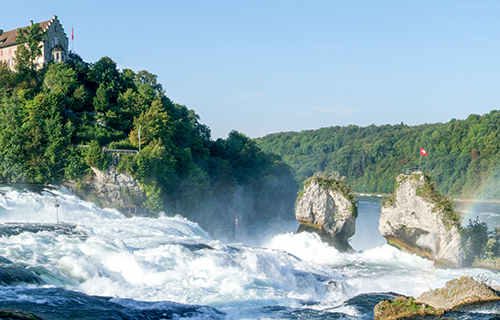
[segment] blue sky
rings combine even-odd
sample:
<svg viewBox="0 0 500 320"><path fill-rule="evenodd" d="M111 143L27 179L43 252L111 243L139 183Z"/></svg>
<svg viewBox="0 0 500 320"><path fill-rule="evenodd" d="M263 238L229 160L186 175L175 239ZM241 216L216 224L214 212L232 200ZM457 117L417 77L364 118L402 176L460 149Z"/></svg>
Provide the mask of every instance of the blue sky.
<svg viewBox="0 0 500 320"><path fill-rule="evenodd" d="M171 99L194 110L211 129L213 138L225 138L231 130L238 130L253 138L276 132L355 124L360 126L403 123L411 125L449 121L453 118L464 119L471 113L483 114L500 107L500 1L398 1L359 1L355 0L301 1L256 0L252 1L100 1L21 0L2 3L2 14L0 29L9 30L29 24L29 20L44 21L56 14L70 37L72 25L75 33L74 49L86 62L94 62L104 56L109 56L122 68L147 71L156 74Z"/></svg>

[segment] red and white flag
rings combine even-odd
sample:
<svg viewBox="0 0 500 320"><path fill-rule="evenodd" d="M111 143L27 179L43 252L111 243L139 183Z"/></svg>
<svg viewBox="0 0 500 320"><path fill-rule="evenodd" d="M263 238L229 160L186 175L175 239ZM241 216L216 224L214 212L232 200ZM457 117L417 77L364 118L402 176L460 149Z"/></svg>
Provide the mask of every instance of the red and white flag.
<svg viewBox="0 0 500 320"><path fill-rule="evenodd" d="M427 152L422 146L421 149L421 156L427 156Z"/></svg>
<svg viewBox="0 0 500 320"><path fill-rule="evenodd" d="M74 40L74 36L73 27L72 28L71 34L72 40Z"/></svg>
<svg viewBox="0 0 500 320"><path fill-rule="evenodd" d="M236 228L238 227L238 221L237 214L235 218Z"/></svg>

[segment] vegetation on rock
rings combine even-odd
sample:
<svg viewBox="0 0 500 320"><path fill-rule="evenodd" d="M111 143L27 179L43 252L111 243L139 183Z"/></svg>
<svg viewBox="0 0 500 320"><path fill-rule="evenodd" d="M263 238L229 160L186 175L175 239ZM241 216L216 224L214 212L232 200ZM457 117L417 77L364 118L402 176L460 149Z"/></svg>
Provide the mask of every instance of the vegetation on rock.
<svg viewBox="0 0 500 320"><path fill-rule="evenodd" d="M357 201L345 179L345 177L340 177L339 173L332 173L322 172L324 173L314 175L303 182L303 188L299 191L296 203L298 203L302 197L304 191L310 184L313 180L317 182L323 188L328 190L330 189L339 192L343 196L350 201L351 205L352 215L356 218L358 214L358 205Z"/></svg>
<svg viewBox="0 0 500 320"><path fill-rule="evenodd" d="M445 312L441 309L437 309L431 306L416 302L414 298L401 296L395 299L389 300L384 300L377 304L374 309L374 320L388 320L409 319L413 319L418 317L433 316L442 316Z"/></svg>
<svg viewBox="0 0 500 320"><path fill-rule="evenodd" d="M454 210L455 205L450 198L445 196L438 191L437 185L433 182L431 178L428 174L420 173L413 173L410 177L411 180L418 181L423 177L424 183L417 188L417 195L434 204L434 210L440 213L445 220L445 222L451 225L456 226L460 228L460 224L462 219L460 213Z"/></svg>

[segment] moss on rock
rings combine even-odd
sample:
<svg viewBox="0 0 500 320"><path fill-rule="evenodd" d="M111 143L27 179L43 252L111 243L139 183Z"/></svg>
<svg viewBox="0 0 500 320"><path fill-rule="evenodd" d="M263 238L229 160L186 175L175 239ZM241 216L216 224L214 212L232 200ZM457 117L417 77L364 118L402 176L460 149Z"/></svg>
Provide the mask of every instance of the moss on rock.
<svg viewBox="0 0 500 320"><path fill-rule="evenodd" d="M414 298L401 296L395 299L389 300L384 300L377 304L374 309L374 320L387 320L408 319L412 319L417 317L434 316L441 316L444 314L444 310L435 308L421 303L416 302Z"/></svg>
<svg viewBox="0 0 500 320"><path fill-rule="evenodd" d="M352 206L351 208L351 212L355 218L357 218L358 212L358 207L357 200L352 192L350 187L345 180L344 177L340 177L339 173L323 173L320 175L315 175L309 178L303 183L304 187L299 191L298 196L296 202L297 204L302 199L304 190L306 190L313 180L317 182L322 188L337 191L351 202Z"/></svg>

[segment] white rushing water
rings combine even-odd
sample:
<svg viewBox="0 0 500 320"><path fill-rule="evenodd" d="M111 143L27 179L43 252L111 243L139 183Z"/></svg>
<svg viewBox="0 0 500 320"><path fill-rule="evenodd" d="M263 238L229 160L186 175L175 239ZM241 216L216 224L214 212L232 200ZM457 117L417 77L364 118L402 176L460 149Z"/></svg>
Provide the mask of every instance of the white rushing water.
<svg viewBox="0 0 500 320"><path fill-rule="evenodd" d="M228 244L213 239L195 223L180 217L142 218L126 218L115 210L101 209L90 203L81 200L64 189L36 193L4 186L0 191L0 222L7 226L14 222L50 224L56 222L56 200L61 204L57 211L59 220L78 225L68 233L57 231L20 232L0 237L0 256L37 274L43 283L0 287L0 300L26 300L44 304L51 298L29 297L21 288L62 288L91 295L114 297L115 303L140 306L143 301L176 303L214 307L228 315L227 318L260 318L265 307L305 308L340 313L356 317L360 311L345 305L345 301L362 293L393 292L415 296L429 289L443 286L448 280L465 275L489 277L494 285L500 285L500 274L480 269L435 269L432 262L400 251L385 244L374 234L376 225L359 223L357 238L352 243L362 246L364 251L351 254L341 253L321 242L316 235L304 233L296 235L292 233L275 235L265 246L249 247L242 244ZM358 220L374 220L362 211L364 205L373 206L369 203L361 203ZM363 242L363 234L369 241Z"/></svg>

